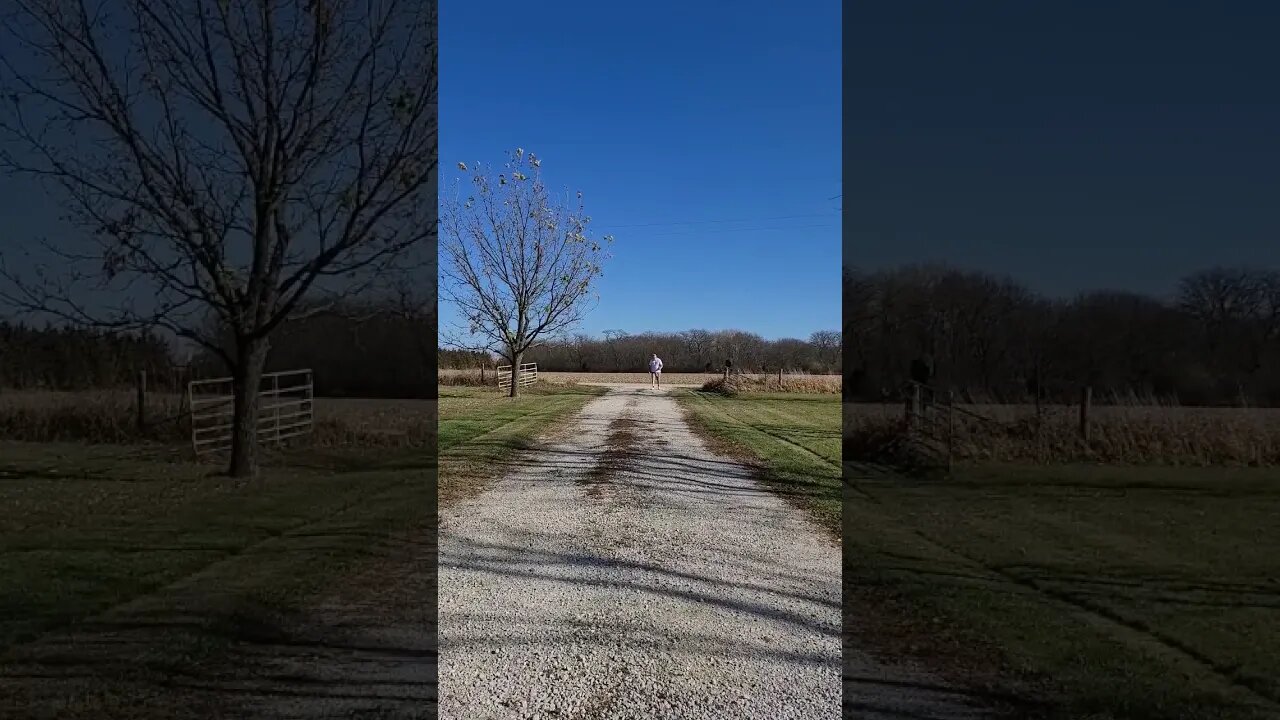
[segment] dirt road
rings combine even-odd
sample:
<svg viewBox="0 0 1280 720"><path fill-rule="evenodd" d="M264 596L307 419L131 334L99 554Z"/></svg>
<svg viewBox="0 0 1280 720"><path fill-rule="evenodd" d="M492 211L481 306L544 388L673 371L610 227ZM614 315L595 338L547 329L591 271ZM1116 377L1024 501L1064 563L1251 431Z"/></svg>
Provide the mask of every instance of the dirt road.
<svg viewBox="0 0 1280 720"><path fill-rule="evenodd" d="M473 719L558 718L759 718L830 719L841 714L839 545L778 497L762 489L742 466L715 455L690 431L674 398L643 387L619 387L587 406L564 437L529 455L487 493L444 513L440 534L440 717Z"/></svg>

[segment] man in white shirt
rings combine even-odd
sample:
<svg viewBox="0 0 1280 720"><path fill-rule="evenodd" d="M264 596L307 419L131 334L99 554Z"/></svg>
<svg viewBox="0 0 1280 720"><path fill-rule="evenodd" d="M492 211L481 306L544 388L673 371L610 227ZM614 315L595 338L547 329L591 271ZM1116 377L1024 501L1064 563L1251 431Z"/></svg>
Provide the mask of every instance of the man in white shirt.
<svg viewBox="0 0 1280 720"><path fill-rule="evenodd" d="M651 386L655 386L660 389L660 377L663 365L662 360L655 354L653 354L649 362L649 371L652 379Z"/></svg>

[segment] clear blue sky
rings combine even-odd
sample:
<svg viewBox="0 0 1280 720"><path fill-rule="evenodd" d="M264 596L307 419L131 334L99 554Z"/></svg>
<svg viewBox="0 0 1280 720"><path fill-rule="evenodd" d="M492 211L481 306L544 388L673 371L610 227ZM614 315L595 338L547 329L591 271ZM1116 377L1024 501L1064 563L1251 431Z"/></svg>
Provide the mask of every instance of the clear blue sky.
<svg viewBox="0 0 1280 720"><path fill-rule="evenodd" d="M1107 287L1162 294L1172 291L1179 275L1216 264L1276 265L1280 257L1280 84L1275 81L1280 4L1077 0L1070 2L895 0L851 3L846 14L848 167L850 212L844 251L844 261L871 269L933 259L1008 274L1054 296Z"/></svg>
<svg viewBox="0 0 1280 720"><path fill-rule="evenodd" d="M450 0L441 6L441 193L452 187L459 161L501 164L504 150L521 147L540 156L548 185L581 190L596 231L617 237L599 289L601 297L580 329L595 336L608 328L635 332L738 328L770 337L804 337L815 330L840 328L840 208L841 180L841 5L837 0L779 3L756 0L735 3L467 2ZM442 302L441 324L456 317Z"/></svg>

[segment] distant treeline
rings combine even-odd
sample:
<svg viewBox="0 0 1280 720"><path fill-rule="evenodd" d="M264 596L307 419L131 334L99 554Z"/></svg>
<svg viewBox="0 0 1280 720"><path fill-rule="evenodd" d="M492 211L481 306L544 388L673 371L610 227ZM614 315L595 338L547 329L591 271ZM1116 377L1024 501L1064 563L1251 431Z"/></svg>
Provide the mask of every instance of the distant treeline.
<svg viewBox="0 0 1280 720"><path fill-rule="evenodd" d="M439 348L437 352L437 362L439 368L456 369L474 369L482 367L493 367L497 362L492 354L479 351L460 350Z"/></svg>
<svg viewBox="0 0 1280 720"><path fill-rule="evenodd" d="M1130 292L1096 292L1061 301L1048 299L1009 279L945 267L919 266L871 273L845 268L843 302L847 394L862 400L892 396L910 376L912 363L919 359L933 366L934 384L975 400L1024 401L1036 397L1073 402L1082 386L1090 385L1099 401L1117 398L1174 402L1189 405L1280 405L1280 272L1254 269L1214 268L1184 277L1167 300Z"/></svg>
<svg viewBox="0 0 1280 720"><path fill-rule="evenodd" d="M317 395L331 397L406 398L436 398L436 377L431 368L436 350L436 329L433 319L406 316L391 312L382 313L349 311L324 314L285 325L273 340L267 363L267 371L309 368L313 369Z"/></svg>
<svg viewBox="0 0 1280 720"><path fill-rule="evenodd" d="M664 372L720 372L729 361L735 370L746 372L804 372L816 374L839 373L841 365L841 342L839 330L815 332L807 339L789 339L769 340L748 332L733 330L722 331L690 330L676 333L646 333L631 335L611 330L603 339L580 335L569 339L550 342L529 352L525 362L538 362L539 370L583 372L646 372L649 358L655 353L663 360Z"/></svg>
<svg viewBox="0 0 1280 720"><path fill-rule="evenodd" d="M41 327L0 320L0 387L15 389L36 389L69 391L127 386L134 383L139 371L144 369L154 376L168 372L173 364L170 347L164 339L150 334L117 334L81 329L49 326Z"/></svg>
<svg viewBox="0 0 1280 720"><path fill-rule="evenodd" d="M283 326L273 340L266 370L313 369L316 394L331 397L369 397L428 398L436 396L436 376L431 370L436 347L434 320L362 307L321 314ZM139 369L148 371L148 385L157 390L182 390L187 379L227 376L223 362L213 352L197 352L188 368L183 366L172 343L151 334L113 333L47 326L42 328L0 321L0 387L27 389L72 390L127 387L135 383Z"/></svg>

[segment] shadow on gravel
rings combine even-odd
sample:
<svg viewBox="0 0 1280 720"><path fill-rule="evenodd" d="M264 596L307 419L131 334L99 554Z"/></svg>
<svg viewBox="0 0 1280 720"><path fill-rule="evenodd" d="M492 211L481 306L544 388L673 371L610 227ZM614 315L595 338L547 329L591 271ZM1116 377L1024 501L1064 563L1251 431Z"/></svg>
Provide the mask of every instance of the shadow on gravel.
<svg viewBox="0 0 1280 720"><path fill-rule="evenodd" d="M533 549L539 535L507 529L508 533L528 542L521 545L505 545L479 542L458 536L451 538L464 549L458 558L441 558L439 567L475 571L516 578L554 581L572 585L593 586L592 581L570 575L573 568L606 566L631 571L637 579L624 585L625 589L714 605L769 620L788 623L834 637L839 634L839 628L817 620L813 616L778 609L767 604L729 601L709 593L685 589L690 583L708 588L720 587L740 589L811 603L817 608L836 609L840 603L818 595L780 589L770 585L724 580L675 571L658 565L582 553L560 553ZM791 583L812 584L812 578L790 576ZM679 580L684 587L666 586L663 580ZM774 571L772 579L782 577Z"/></svg>
<svg viewBox="0 0 1280 720"><path fill-rule="evenodd" d="M669 653L675 642L656 633L650 623L602 623L597 620L578 622L565 622L560 628L552 629L542 626L525 634L520 628L511 628L498 639L489 634L463 635L451 637L448 644L451 648L473 646L489 649L537 646L567 646L589 644L605 647L617 645L620 638L626 638L630 645L649 645L655 654ZM685 632L677 640L681 652L696 651L717 658L732 658L755 659L766 656L789 664L830 666L834 660L831 656L790 650L785 647L740 644L734 645L708 634ZM481 624L495 618L482 614L459 614L458 619Z"/></svg>
<svg viewBox="0 0 1280 720"><path fill-rule="evenodd" d="M770 488L742 482L744 478L755 478L754 470L736 461L716 460L662 451L644 455L642 462L627 464L628 485L638 480L651 483L658 487L681 492L697 492L730 496L774 496L798 498L811 498L812 492L791 491L784 488ZM494 474L516 482L541 482L534 474L552 470L559 474L590 475L600 465L601 452L538 448L520 456L490 463ZM633 445L631 457L635 456L646 440ZM607 483L613 482L598 476L590 482ZM655 446L668 447L655 442Z"/></svg>

